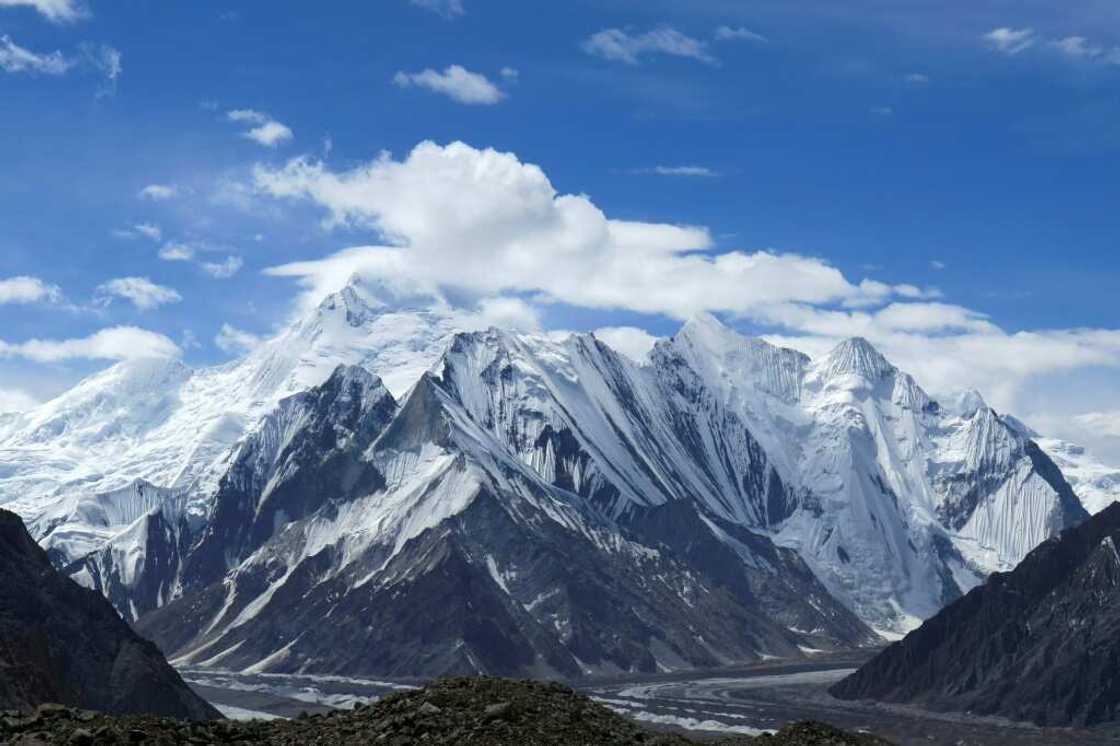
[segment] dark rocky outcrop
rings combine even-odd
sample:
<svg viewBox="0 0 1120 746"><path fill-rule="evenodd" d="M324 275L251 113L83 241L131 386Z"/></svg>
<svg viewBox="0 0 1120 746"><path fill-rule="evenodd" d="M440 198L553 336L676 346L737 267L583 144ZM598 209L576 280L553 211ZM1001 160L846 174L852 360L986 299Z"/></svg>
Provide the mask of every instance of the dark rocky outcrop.
<svg viewBox="0 0 1120 746"><path fill-rule="evenodd" d="M837 685L831 691L839 698L913 703L939 709L998 715L1043 725L1087 725L1120 720L1120 504L1116 504L1082 524L1038 546L1013 572L995 575Z"/></svg>
<svg viewBox="0 0 1120 746"><path fill-rule="evenodd" d="M149 713L195 720L219 717L218 712L190 690L153 644L133 632L104 597L94 591L84 589L55 571L45 551L35 543L16 514L0 510L0 709L26 710L47 702L115 713Z"/></svg>
<svg viewBox="0 0 1120 746"><path fill-rule="evenodd" d="M681 735L652 732L560 684L472 678L442 680L422 690L392 695L372 705L285 721L216 722L191 724L158 718L108 718L81 711L46 709L29 718L0 717L0 741L18 746L33 744L115 744L121 743L192 744L229 743L252 744L388 744L392 746L420 743L435 745L518 746L646 744L650 746L686 746L695 742ZM725 744L754 743L767 746L890 746L886 742L868 735L849 734L819 723L798 723L774 735L753 739L742 737L714 742Z"/></svg>

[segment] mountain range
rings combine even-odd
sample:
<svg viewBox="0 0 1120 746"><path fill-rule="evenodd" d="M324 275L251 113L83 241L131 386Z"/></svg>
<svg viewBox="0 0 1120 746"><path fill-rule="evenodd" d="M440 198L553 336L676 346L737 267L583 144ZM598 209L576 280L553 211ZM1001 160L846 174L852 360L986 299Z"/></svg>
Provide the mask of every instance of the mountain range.
<svg viewBox="0 0 1120 746"><path fill-rule="evenodd" d="M117 609L179 662L243 670L383 674L495 673L579 674L693 668L873 644L881 635L899 636L1088 514L1055 461L1017 420L997 414L975 393L937 402L863 339L850 339L819 359L737 334L709 315L695 317L639 364L589 334L541 335L482 328L455 311L389 299L355 281L237 362L198 371L173 360L124 361L36 409L0 420L0 501L21 514L58 567L109 598Z"/></svg>

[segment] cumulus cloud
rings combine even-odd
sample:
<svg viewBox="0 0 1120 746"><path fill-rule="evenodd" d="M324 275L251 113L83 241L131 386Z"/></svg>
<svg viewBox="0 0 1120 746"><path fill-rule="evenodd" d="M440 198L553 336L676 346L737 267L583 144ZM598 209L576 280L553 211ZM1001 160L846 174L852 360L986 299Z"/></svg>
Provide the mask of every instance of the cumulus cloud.
<svg viewBox="0 0 1120 746"><path fill-rule="evenodd" d="M117 298L125 299L130 302L139 310L145 311L154 309L166 304L175 303L182 300L182 296L174 289L154 283L146 277L123 277L111 280L97 287L95 296L96 302L102 305L107 305Z"/></svg>
<svg viewBox="0 0 1120 746"><path fill-rule="evenodd" d="M379 244L348 248L324 258L269 268L269 275L295 278L303 285L303 308L343 286L355 273L407 294L475 298L472 323L533 328L540 323L536 309L549 302L683 318L705 310L768 333L770 340L820 355L848 336L865 336L936 395L964 387L978 388L1000 410L1034 416L1039 398L1030 393L1048 377L1067 378L1091 370L1120 370L1120 330L1079 329L1007 332L982 312L946 301L937 287L851 279L820 258L774 251L714 251L707 231L699 227L611 220L586 196L557 193L540 167L522 162L510 153L476 149L458 142L444 147L426 141L400 161L387 155L348 171L334 171L316 160L296 159L281 168L258 167L253 175L257 190L276 198L308 200L324 208L326 227L366 228L378 236ZM640 361L654 338L637 327L607 327L596 332L607 344ZM1065 407L1063 423L1079 427L1070 417L1075 410Z"/></svg>
<svg viewBox="0 0 1120 746"><path fill-rule="evenodd" d="M88 11L84 5L76 0L0 0L0 7L27 7L35 10L48 20L55 23L71 23L89 16Z"/></svg>
<svg viewBox="0 0 1120 746"><path fill-rule="evenodd" d="M750 41L758 43L768 43L768 38L762 35L743 27L731 27L726 25L722 25L717 28L715 32L715 39L722 41Z"/></svg>
<svg viewBox="0 0 1120 746"><path fill-rule="evenodd" d="M989 32L983 37L990 47L999 52L1011 56L1016 55L1034 46L1038 40L1035 32L1032 28L1015 29L1007 27L1000 27Z"/></svg>
<svg viewBox="0 0 1120 746"><path fill-rule="evenodd" d="M29 276L17 276L0 279L0 304L27 304L41 302L61 302L63 296L60 288L45 282L40 278Z"/></svg>
<svg viewBox="0 0 1120 746"><path fill-rule="evenodd" d="M178 346L166 336L133 326L117 326L101 330L87 337L67 339L33 339L19 343L11 343L0 339L0 357L18 357L36 362L49 363L73 359L116 360L151 357L178 357L180 353Z"/></svg>
<svg viewBox="0 0 1120 746"><path fill-rule="evenodd" d="M410 0L411 4L424 9L435 13L449 20L465 14L465 10L461 0Z"/></svg>
<svg viewBox="0 0 1120 746"><path fill-rule="evenodd" d="M227 118L233 122L249 125L251 127L243 132L242 136L266 147L275 147L293 139L293 132L289 127L277 121L265 113L249 109L239 109L227 112Z"/></svg>
<svg viewBox="0 0 1120 746"><path fill-rule="evenodd" d="M400 162L387 155L350 171L334 172L321 162L296 158L280 169L258 166L253 173L258 190L278 198L313 200L328 212L327 226L365 227L378 233L386 245L351 248L323 260L285 265L270 272L301 277L314 294L343 281L356 271L393 281L435 288L457 288L488 297L508 292L538 294L539 298L593 308L617 308L684 318L702 309L741 313L783 302L817 303L859 301L868 297L865 289L846 280L837 269L816 258L770 251L713 253L706 228L609 219L587 196L558 194L541 169L510 154L454 143L445 147L425 141ZM878 284L873 288L877 299L893 292L890 286Z"/></svg>
<svg viewBox="0 0 1120 746"><path fill-rule="evenodd" d="M172 199L179 196L180 192L179 188L173 185L159 184L150 184L141 189L138 193L138 198L154 201L164 201Z"/></svg>
<svg viewBox="0 0 1120 746"><path fill-rule="evenodd" d="M0 69L8 73L24 73L34 75L38 74L56 76L62 75L69 71L74 65L74 61L67 58L59 51L47 53L37 53L18 45L7 35L0 35Z"/></svg>
<svg viewBox="0 0 1120 746"><path fill-rule="evenodd" d="M583 42L581 46L586 53L609 60L634 65L638 64L642 56L658 54L694 59L711 65L719 65L718 60L707 51L707 43L689 36L671 27L664 26L642 33L636 33L616 28L607 29L594 33Z"/></svg>
<svg viewBox="0 0 1120 746"><path fill-rule="evenodd" d="M261 343L262 338L249 332L236 328L229 324L223 324L214 339L215 345L221 350L230 354L239 354L253 349Z"/></svg>
<svg viewBox="0 0 1120 746"><path fill-rule="evenodd" d="M647 361L649 355L659 338L640 328L629 326L617 326L615 327L604 327L594 330L594 335L613 349L625 355L636 362L643 363Z"/></svg>
<svg viewBox="0 0 1120 746"><path fill-rule="evenodd" d="M229 256L221 262L203 262L199 265L204 272L217 279L227 279L232 277L240 270L243 265L243 261L240 257L234 256Z"/></svg>
<svg viewBox="0 0 1120 746"><path fill-rule="evenodd" d="M403 88L414 86L421 87L448 97L460 103L475 105L490 105L498 103L505 97L504 93L484 75L470 71L459 65L451 65L441 72L429 68L416 73L397 72L393 78L394 85Z"/></svg>

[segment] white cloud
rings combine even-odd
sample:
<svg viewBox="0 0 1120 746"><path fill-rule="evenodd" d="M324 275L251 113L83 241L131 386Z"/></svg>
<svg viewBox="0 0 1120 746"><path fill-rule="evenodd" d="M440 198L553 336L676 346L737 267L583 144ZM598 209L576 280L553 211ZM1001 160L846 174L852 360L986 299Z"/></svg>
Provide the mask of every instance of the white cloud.
<svg viewBox="0 0 1120 746"><path fill-rule="evenodd" d="M230 121L250 125L254 125L242 133L243 136L265 147L275 147L294 138L293 133L289 127L277 121L265 113L248 109L240 109L227 112L227 116Z"/></svg>
<svg viewBox="0 0 1120 746"><path fill-rule="evenodd" d="M1051 46L1067 57L1078 60L1095 59L1105 54L1105 48L1091 43L1084 36L1070 36L1065 38L1051 42Z"/></svg>
<svg viewBox="0 0 1120 746"><path fill-rule="evenodd" d="M769 38L743 27L733 27L722 25L715 30L715 39L723 41L751 41L759 43L769 43Z"/></svg>
<svg viewBox="0 0 1120 746"><path fill-rule="evenodd" d="M158 225L151 223L139 223L128 228L113 230L113 235L125 239L134 239L140 237L148 238L154 241L159 241L162 237L162 230Z"/></svg>
<svg viewBox="0 0 1120 746"><path fill-rule="evenodd" d="M1120 438L1120 410L1084 413L1073 417L1075 421L1098 436L1104 438Z"/></svg>
<svg viewBox="0 0 1120 746"><path fill-rule="evenodd" d="M520 78L520 72L518 69L507 66L500 69L500 73L501 77L509 82L514 83L518 82Z"/></svg>
<svg viewBox="0 0 1120 746"><path fill-rule="evenodd" d="M131 326L118 326L101 330L88 337L61 340L43 339L33 339L20 343L10 343L0 339L0 357L18 357L37 362L47 363L73 359L117 360L150 357L178 357L180 353L178 346L164 335Z"/></svg>
<svg viewBox="0 0 1120 746"><path fill-rule="evenodd" d="M33 408L40 403L36 398L21 390L17 389L0 389L0 414L15 412L22 412Z"/></svg>
<svg viewBox="0 0 1120 746"><path fill-rule="evenodd" d="M650 168L635 169L633 173L644 174L651 174L667 176L704 177L712 177L720 175L710 167L695 165L682 165L676 166L658 165Z"/></svg>
<svg viewBox="0 0 1120 746"><path fill-rule="evenodd" d="M590 36L581 45L585 52L609 60L636 65L644 54L661 54L694 59L712 65L719 65L718 60L707 51L707 43L689 36L671 27L666 26L638 34L615 28L602 30Z"/></svg>
<svg viewBox="0 0 1120 746"><path fill-rule="evenodd" d="M410 0L411 4L438 14L446 19L451 19L465 14L465 10L461 0Z"/></svg>
<svg viewBox="0 0 1120 746"><path fill-rule="evenodd" d="M945 262L938 260L931 260L929 264L932 269L939 271L946 269L947 265Z"/></svg>
<svg viewBox="0 0 1120 746"><path fill-rule="evenodd" d="M155 309L162 305L179 302L183 297L174 289L154 283L149 279L144 277L123 277L111 280L98 286L96 293L96 301L103 305L108 305L115 298L121 298L129 301L138 309L143 311Z"/></svg>
<svg viewBox="0 0 1120 746"><path fill-rule="evenodd" d="M159 259L166 261L189 261L193 259L195 255L194 248L186 244L175 242L170 242L161 247L159 254Z"/></svg>
<svg viewBox="0 0 1120 746"><path fill-rule="evenodd" d="M141 223L133 226L133 229L138 233L154 241L159 241L162 236L162 230L158 225L150 223Z"/></svg>
<svg viewBox="0 0 1120 746"><path fill-rule="evenodd" d="M29 7L37 11L48 20L55 23L70 23L88 17L88 12L84 5L76 0L0 0L0 7Z"/></svg>
<svg viewBox="0 0 1120 746"><path fill-rule="evenodd" d="M116 92L116 84L123 71L123 58L121 52L113 47L106 45L99 45L84 44L81 49L87 63L102 74L106 81L106 86L100 90L99 95L109 95Z"/></svg>
<svg viewBox="0 0 1120 746"><path fill-rule="evenodd" d="M907 84L917 87L928 85L931 81L928 75L921 73L911 73L906 75L904 79Z"/></svg>
<svg viewBox="0 0 1120 746"><path fill-rule="evenodd" d="M321 162L296 158L280 169L257 166L254 178L259 189L277 198L310 199L329 211L328 226L343 224L376 230L389 245L350 248L323 260L291 264L270 270L272 274L301 277L313 295L337 289L354 271L419 288L458 288L487 298L505 293L538 293L540 298L594 308L619 308L683 318L703 309L741 313L777 303L859 302L868 298L866 288L848 282L838 270L815 258L765 251L712 254L709 232L698 227L611 220L585 196L558 194L539 167L521 162L512 154L455 143L444 147L427 141L417 146L402 162L386 156L347 172L333 173ZM874 286L874 298L881 301L894 290L880 283Z"/></svg>
<svg viewBox="0 0 1120 746"><path fill-rule="evenodd" d="M441 72L431 69L426 69L417 73L397 72L392 80L395 85L404 88L415 86L424 88L447 96L460 103L479 105L492 105L501 101L506 96L498 87L482 74L469 71L459 65L451 65Z"/></svg>
<svg viewBox="0 0 1120 746"><path fill-rule="evenodd" d="M638 327L623 326L621 327L605 327L594 330L594 335L613 349L640 363L645 362L659 338Z"/></svg>
<svg viewBox="0 0 1120 746"><path fill-rule="evenodd" d="M479 302L476 316L480 325L525 331L534 331L540 328L540 312L536 307L522 299L508 296L485 298Z"/></svg>
<svg viewBox="0 0 1120 746"><path fill-rule="evenodd" d="M75 63L66 57L59 51L48 53L36 53L14 43L8 35L0 35L0 69L10 73L18 73L39 74L56 76L63 75L73 67Z"/></svg>
<svg viewBox="0 0 1120 746"><path fill-rule="evenodd" d="M251 350L261 343L262 338L246 331L238 329L228 324L223 324L213 342L223 351L232 354L242 353Z"/></svg>
<svg viewBox="0 0 1120 746"><path fill-rule="evenodd" d="M0 304L26 304L40 302L60 303L63 297L60 288L45 282L39 278L28 276L16 276L8 278L0 279Z"/></svg>
<svg viewBox="0 0 1120 746"><path fill-rule="evenodd" d="M139 199L146 199L154 201L164 201L172 199L179 196L180 192L179 188L173 185L157 184L150 184L141 189L138 193Z"/></svg>
<svg viewBox="0 0 1120 746"><path fill-rule="evenodd" d="M534 327L536 309L549 302L683 318L704 310L776 331L768 338L818 355L849 336L865 336L936 395L965 387L978 388L997 409L1030 417L1049 412L1078 432L1089 432L1071 417L1092 407L1063 405L1053 396L1095 371L1107 384L1072 385L1100 411L1120 408L1120 397L1113 383L1120 368L1120 329L1077 329L1007 332L982 312L945 301L937 288L851 279L819 258L772 251L715 251L705 228L609 219L587 196L557 193L540 167L520 162L513 154L477 149L458 142L444 147L426 141L400 161L386 155L350 171L332 171L323 163L297 158L282 168L257 167L256 188L276 198L311 200L327 211L325 225L374 230L382 244L348 248L324 258L269 268L269 275L295 278L303 285L302 308L343 286L354 273L405 294L463 298L467 308L477 303L476 322ZM651 341L643 331L607 329L600 336L629 355L639 356Z"/></svg>
<svg viewBox="0 0 1120 746"><path fill-rule="evenodd" d="M992 48L1001 53L1009 55L1016 55L1034 46L1038 40L1035 32L1032 28L1014 29L1007 27L1001 27L993 30L984 35L984 39Z"/></svg>
<svg viewBox="0 0 1120 746"><path fill-rule="evenodd" d="M227 279L234 276L243 266L243 261L240 257L234 256L228 256L224 261L218 262L202 262L199 266L208 274L217 279Z"/></svg>

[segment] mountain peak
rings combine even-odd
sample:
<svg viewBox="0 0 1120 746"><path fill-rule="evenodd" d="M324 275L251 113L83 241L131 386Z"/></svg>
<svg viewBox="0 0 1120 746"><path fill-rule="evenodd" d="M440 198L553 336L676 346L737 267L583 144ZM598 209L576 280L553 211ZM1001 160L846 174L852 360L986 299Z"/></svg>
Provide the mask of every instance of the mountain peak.
<svg viewBox="0 0 1120 746"><path fill-rule="evenodd" d="M829 378L847 375L856 375L872 381L882 378L897 370L867 339L860 337L852 337L840 343L822 359L818 367L823 376Z"/></svg>

